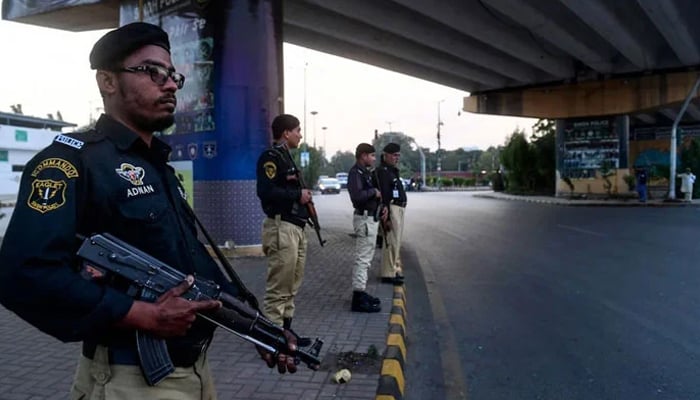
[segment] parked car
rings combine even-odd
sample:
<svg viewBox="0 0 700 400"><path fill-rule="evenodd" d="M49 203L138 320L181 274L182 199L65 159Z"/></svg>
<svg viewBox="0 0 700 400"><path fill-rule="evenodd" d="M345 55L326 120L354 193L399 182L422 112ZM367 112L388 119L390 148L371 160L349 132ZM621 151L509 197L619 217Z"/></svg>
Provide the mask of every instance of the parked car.
<svg viewBox="0 0 700 400"><path fill-rule="evenodd" d="M321 193L321 194L336 193L340 193L341 189L341 185L337 178L320 178L317 185Z"/></svg>
<svg viewBox="0 0 700 400"><path fill-rule="evenodd" d="M342 189L346 189L347 187L348 173L342 172L336 174L336 179L338 179Z"/></svg>

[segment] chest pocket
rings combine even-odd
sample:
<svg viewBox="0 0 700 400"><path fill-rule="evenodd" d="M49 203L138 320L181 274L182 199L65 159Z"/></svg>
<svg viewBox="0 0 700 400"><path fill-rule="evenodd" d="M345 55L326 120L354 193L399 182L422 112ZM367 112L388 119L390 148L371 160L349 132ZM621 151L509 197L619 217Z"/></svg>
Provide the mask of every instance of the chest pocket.
<svg viewBox="0 0 700 400"><path fill-rule="evenodd" d="M160 198L160 196L150 196L152 197L129 200L121 202L118 207L119 213L123 218L134 223L147 225L156 224L163 220L168 211L168 205L167 200Z"/></svg>

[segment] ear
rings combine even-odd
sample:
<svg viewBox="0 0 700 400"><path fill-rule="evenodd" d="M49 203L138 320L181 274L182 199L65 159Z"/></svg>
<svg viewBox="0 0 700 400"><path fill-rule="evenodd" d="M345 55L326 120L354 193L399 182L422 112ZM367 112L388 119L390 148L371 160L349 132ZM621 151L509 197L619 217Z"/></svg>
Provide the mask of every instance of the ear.
<svg viewBox="0 0 700 400"><path fill-rule="evenodd" d="M96 79L98 87L100 92L103 96L115 93L117 89L118 85L115 73L110 71L98 70L96 73Z"/></svg>

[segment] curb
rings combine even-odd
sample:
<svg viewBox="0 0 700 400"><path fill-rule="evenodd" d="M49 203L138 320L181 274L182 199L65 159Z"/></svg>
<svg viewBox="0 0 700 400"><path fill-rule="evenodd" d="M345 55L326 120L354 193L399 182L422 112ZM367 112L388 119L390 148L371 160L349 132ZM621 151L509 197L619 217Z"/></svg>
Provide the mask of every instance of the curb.
<svg viewBox="0 0 700 400"><path fill-rule="evenodd" d="M474 197L510 201L517 201L555 205L567 207L658 207L686 207L695 208L700 207L700 204L677 202L648 202L644 203L631 201L627 202L598 200L558 200L554 198L550 199L535 199L526 197L504 196L497 196L485 194L476 194L472 196Z"/></svg>
<svg viewBox="0 0 700 400"><path fill-rule="evenodd" d="M402 400L404 395L405 387L405 374L404 374L406 359L406 310L405 289L403 285L401 286L395 286L389 323L386 352L384 356L375 400Z"/></svg>

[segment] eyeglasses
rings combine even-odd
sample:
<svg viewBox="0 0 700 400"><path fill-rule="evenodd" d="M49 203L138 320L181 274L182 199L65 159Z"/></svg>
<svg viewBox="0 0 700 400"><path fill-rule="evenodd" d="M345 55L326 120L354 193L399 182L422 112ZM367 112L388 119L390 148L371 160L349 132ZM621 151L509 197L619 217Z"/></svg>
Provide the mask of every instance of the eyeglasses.
<svg viewBox="0 0 700 400"><path fill-rule="evenodd" d="M152 81L161 87L167 82L168 78L171 78L179 90L183 88L185 81L185 76L174 71L171 71L163 67L154 65L139 65L141 66L119 68L119 71L135 73L148 73Z"/></svg>

